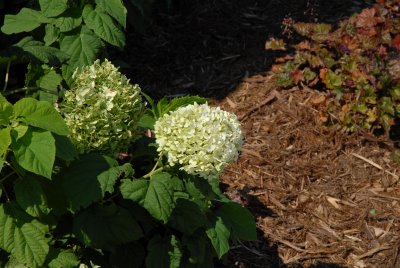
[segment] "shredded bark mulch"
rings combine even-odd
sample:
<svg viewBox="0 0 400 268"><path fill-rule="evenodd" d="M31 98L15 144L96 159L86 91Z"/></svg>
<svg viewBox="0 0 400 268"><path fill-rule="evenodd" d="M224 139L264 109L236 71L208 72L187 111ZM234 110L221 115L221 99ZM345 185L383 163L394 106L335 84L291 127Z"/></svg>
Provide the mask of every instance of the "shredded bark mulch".
<svg viewBox="0 0 400 268"><path fill-rule="evenodd" d="M244 79L237 89L223 100L214 104L237 114L242 123L245 139L242 155L237 163L228 168L221 179L226 185L226 194L232 199L250 208L257 219L257 226L260 232L260 240L256 242L240 245L231 253L229 266L252 267L400 267L400 201L399 164L391 160L391 154L394 149L393 142L384 136L378 137L361 130L351 134L344 133L322 126L318 109L325 99L322 93L294 88L290 90L281 90L273 85L273 75L266 73Z"/></svg>

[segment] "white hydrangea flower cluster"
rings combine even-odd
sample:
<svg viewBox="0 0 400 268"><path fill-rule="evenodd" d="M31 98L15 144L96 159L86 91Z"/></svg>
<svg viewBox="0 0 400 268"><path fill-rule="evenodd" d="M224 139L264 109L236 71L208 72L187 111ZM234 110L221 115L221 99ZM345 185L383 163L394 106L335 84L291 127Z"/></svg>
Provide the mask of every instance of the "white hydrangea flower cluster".
<svg viewBox="0 0 400 268"><path fill-rule="evenodd" d="M60 109L71 132L71 139L80 153L98 152L110 155L115 155L122 150L126 150L129 143L139 137L139 133L137 123L144 110L144 106L140 94L140 89L138 85L131 85L126 77L120 73L116 67L112 63L107 60L101 63L98 59L92 65L76 70L72 77L74 81L72 88L65 93L64 99L60 106Z"/></svg>
<svg viewBox="0 0 400 268"><path fill-rule="evenodd" d="M180 165L180 169L192 175L198 175L207 179L219 176L225 167L230 163L237 160L243 142L243 138L240 123L235 115L217 108L210 107L206 104L199 105L195 104L182 107L170 113L163 115L155 124L155 130L156 142L158 145L158 151L168 157L168 162L171 166Z"/></svg>

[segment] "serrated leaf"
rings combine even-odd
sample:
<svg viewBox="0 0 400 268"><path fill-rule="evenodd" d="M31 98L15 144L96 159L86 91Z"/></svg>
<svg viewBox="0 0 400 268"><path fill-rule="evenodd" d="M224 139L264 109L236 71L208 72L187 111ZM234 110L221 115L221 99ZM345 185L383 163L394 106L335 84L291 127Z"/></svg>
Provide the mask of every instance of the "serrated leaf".
<svg viewBox="0 0 400 268"><path fill-rule="evenodd" d="M72 162L70 166L64 170L61 175L63 188L69 204L69 208L72 212L76 212L81 208L85 208L103 198L106 191L109 190L111 183L104 179L100 178L100 174L112 168L104 156L96 154L82 155L79 159Z"/></svg>
<svg viewBox="0 0 400 268"><path fill-rule="evenodd" d="M78 153L75 147L68 137L55 134L53 134L54 139L55 137L56 151L56 155L57 157L66 161L71 161L77 158L78 157Z"/></svg>
<svg viewBox="0 0 400 268"><path fill-rule="evenodd" d="M53 167L55 159L55 141L53 137L49 131L36 130L28 129L27 133L17 142L11 144L15 159L20 166L25 169L38 175L51 179Z"/></svg>
<svg viewBox="0 0 400 268"><path fill-rule="evenodd" d="M10 120L10 118L13 112L13 108L12 106L3 95L0 94L0 124L6 126L9 124Z"/></svg>
<svg viewBox="0 0 400 268"><path fill-rule="evenodd" d="M41 223L22 211L13 203L0 204L0 247L14 256L19 263L25 264L29 267L39 267L43 265L49 250L49 238L46 237L48 230L47 226Z"/></svg>
<svg viewBox="0 0 400 268"><path fill-rule="evenodd" d="M48 130L59 135L69 135L69 130L63 119L57 110L49 103L45 101L39 101L35 99L31 98L23 98L14 104L14 112L13 114L16 119L24 122L32 126Z"/></svg>
<svg viewBox="0 0 400 268"><path fill-rule="evenodd" d="M67 5L68 1L66 0L39 0L39 2L42 14L46 16L47 17L55 17L61 14L66 10L68 6Z"/></svg>
<svg viewBox="0 0 400 268"><path fill-rule="evenodd" d="M123 179L120 188L121 193L123 197L123 198L132 200L132 201L143 204L143 201L146 197L150 181L148 180L143 179L139 180L135 179L132 181L127 179Z"/></svg>
<svg viewBox="0 0 400 268"><path fill-rule="evenodd" d="M146 268L179 268L181 263L182 253L180 248L180 244L176 237L173 235L162 238L157 235L151 239L148 245L148 254L146 258Z"/></svg>
<svg viewBox="0 0 400 268"><path fill-rule="evenodd" d="M36 41L31 37L29 36L24 38L16 44L12 46L18 49L22 49L25 53L24 56L30 59L53 65L58 65L68 60L68 55L57 48L45 46L42 42Z"/></svg>
<svg viewBox="0 0 400 268"><path fill-rule="evenodd" d="M30 268L25 265L20 263L15 257L11 255L8 261L4 267L5 268Z"/></svg>
<svg viewBox="0 0 400 268"><path fill-rule="evenodd" d="M213 222L206 231L207 235L210 240L217 255L220 258L228 252L229 248L229 242L230 232L226 225L224 223L221 217L214 217Z"/></svg>
<svg viewBox="0 0 400 268"><path fill-rule="evenodd" d="M103 172L99 175L98 176L98 180L101 186L103 196L106 192L113 193L114 191L114 186L118 178L123 174L124 174L126 178L128 176L133 174L134 172L130 163L126 163L121 166L118 166L112 167L108 170Z"/></svg>
<svg viewBox="0 0 400 268"><path fill-rule="evenodd" d="M248 240L256 240L257 236L256 231L256 227L254 217L250 212L250 211L244 208L236 203L232 202L230 203L226 203L221 206L217 212L217 215L221 217L224 223L228 225L231 229L231 233L239 239Z"/></svg>
<svg viewBox="0 0 400 268"><path fill-rule="evenodd" d="M53 25L51 24L46 24L45 29L45 35L43 39L45 41L45 45L48 46L49 46L58 40L60 34L60 30Z"/></svg>
<svg viewBox="0 0 400 268"><path fill-rule="evenodd" d="M82 10L78 8L69 8L63 15L57 18L56 18L52 21L53 25L57 27L61 33L68 32L73 30L78 27L82 24Z"/></svg>
<svg viewBox="0 0 400 268"><path fill-rule="evenodd" d="M8 148L11 143L11 127L7 127L7 128L0 129L0 159L8 149Z"/></svg>
<svg viewBox="0 0 400 268"><path fill-rule="evenodd" d="M125 28L126 28L126 21L127 11L125 7L123 2L120 0L95 0L96 4L100 6L112 17L121 25Z"/></svg>
<svg viewBox="0 0 400 268"><path fill-rule="evenodd" d="M12 34L24 32L30 32L35 29L39 27L43 23L49 23L51 20L43 16L41 12L32 9L26 8L22 8L18 14L14 15L5 15L3 26L1 27L1 31L6 34Z"/></svg>
<svg viewBox="0 0 400 268"><path fill-rule="evenodd" d="M14 191L16 196L16 200L19 206L28 214L34 217L40 217L51 212L47 205L47 201L42 187L40 183L32 176L27 176L23 177L17 179L14 184Z"/></svg>
<svg viewBox="0 0 400 268"><path fill-rule="evenodd" d="M194 232L198 228L207 226L207 220L204 214L201 210L197 204L189 200L179 198L176 202L176 204L169 222L168 223L171 227L176 229L188 235Z"/></svg>
<svg viewBox="0 0 400 268"><path fill-rule="evenodd" d="M79 34L65 36L61 41L60 45L60 49L66 53L70 55L69 65L63 66L63 76L71 77L74 71L78 68L85 66L91 65L97 58L98 53L100 52L103 47L101 39L96 36L92 31L85 26L82 26Z"/></svg>
<svg viewBox="0 0 400 268"><path fill-rule="evenodd" d="M84 210L77 215L74 221L74 233L79 240L86 245L102 249L112 249L117 246L123 244L139 239L143 235L141 229L136 221L132 217L126 209L119 207L114 204L104 207L96 207Z"/></svg>
<svg viewBox="0 0 400 268"><path fill-rule="evenodd" d="M121 48L125 46L125 36L123 32L116 26L109 15L98 8L93 9L93 8L90 4L86 4L84 8L82 13L84 21L89 28L94 31L96 35L97 35L105 41L113 45Z"/></svg>
<svg viewBox="0 0 400 268"><path fill-rule="evenodd" d="M62 80L62 76L55 72L57 71L54 70L50 70L48 73L41 77L39 81L38 82L38 86L44 89L57 93L57 87L61 84Z"/></svg>
<svg viewBox="0 0 400 268"><path fill-rule="evenodd" d="M79 263L79 259L77 257L72 251L68 250L60 250L56 249L58 250L54 250L54 252L50 251L51 257L51 259L47 266L50 268L61 268L59 267L66 268L73 268L78 267Z"/></svg>
<svg viewBox="0 0 400 268"><path fill-rule="evenodd" d="M170 182L170 177L171 177L168 173L160 172L153 175L149 181L145 180L133 180L135 181L124 180L124 181L120 188L122 195L125 199L130 199L137 202L145 208L153 217L166 223L167 222L174 207L174 202L173 198L174 190Z"/></svg>

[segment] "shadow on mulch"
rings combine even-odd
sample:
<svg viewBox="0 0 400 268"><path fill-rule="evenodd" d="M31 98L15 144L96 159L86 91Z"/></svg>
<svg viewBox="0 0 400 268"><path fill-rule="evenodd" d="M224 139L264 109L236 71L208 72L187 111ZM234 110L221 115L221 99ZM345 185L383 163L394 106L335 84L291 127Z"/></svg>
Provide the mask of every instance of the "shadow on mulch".
<svg viewBox="0 0 400 268"><path fill-rule="evenodd" d="M158 1L155 7L153 22L144 34L135 33L128 28L127 45L125 51L111 57L125 61L130 67L123 70L132 81L141 85L144 91L153 97L157 98L169 95L176 96L188 94L194 94L217 99L221 99L236 88L241 79L263 72L269 69L278 53L264 50L264 46L267 39L281 35L282 30L281 25L284 18L290 17L295 20L309 22L314 21L334 23L360 10L373 1L352 0L338 0L334 1L318 0L267 0L263 1L249 0L183 0L175 2L170 12L163 4L167 1Z"/></svg>

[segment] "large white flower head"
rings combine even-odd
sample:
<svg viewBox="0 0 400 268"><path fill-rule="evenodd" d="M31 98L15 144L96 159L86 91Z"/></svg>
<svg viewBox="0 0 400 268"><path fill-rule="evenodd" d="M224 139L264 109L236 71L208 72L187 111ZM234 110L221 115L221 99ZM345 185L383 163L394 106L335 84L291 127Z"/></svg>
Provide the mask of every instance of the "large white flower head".
<svg viewBox="0 0 400 268"><path fill-rule="evenodd" d="M72 88L65 93L64 99L60 106L66 122L71 132L71 139L80 153L98 152L110 155L114 155L122 150L126 150L129 143L139 137L139 133L137 123L144 110L144 106L140 94L140 89L138 85L131 85L126 77L120 73L116 67L112 63L107 60L101 63L98 59L92 65L76 70L72 77L74 81Z"/></svg>
<svg viewBox="0 0 400 268"><path fill-rule="evenodd" d="M210 107L206 104L200 105L196 104L186 106L164 115L156 121L154 130L158 147L158 151L167 156L168 162L171 166L180 165L180 169L186 171L188 174L197 175L207 179L219 176L225 167L230 163L237 160L243 142L243 138L240 123L235 115L217 108Z"/></svg>

